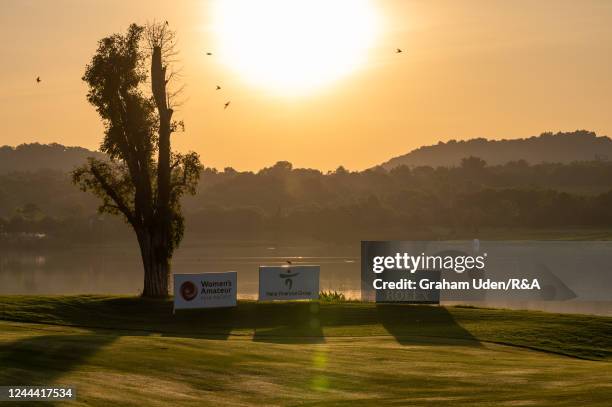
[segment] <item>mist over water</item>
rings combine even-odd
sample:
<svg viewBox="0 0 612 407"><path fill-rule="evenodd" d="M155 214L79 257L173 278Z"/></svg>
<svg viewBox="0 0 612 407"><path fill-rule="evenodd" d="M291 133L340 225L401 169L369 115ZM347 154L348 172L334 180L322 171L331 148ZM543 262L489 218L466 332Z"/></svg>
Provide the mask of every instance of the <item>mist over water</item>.
<svg viewBox="0 0 612 407"><path fill-rule="evenodd" d="M64 249L0 249L0 294L121 294L138 295L143 286L143 270L137 246L130 244L124 245L68 248ZM201 242L185 244L177 250L172 262L172 272L177 273L195 273L229 271L238 271L239 298L258 298L258 266L263 265L284 265L288 259L295 265L304 264L321 264L320 289L341 291L353 298L359 298L360 280L359 246L336 246L331 248L313 245L288 246L241 244L226 244L220 245Z"/></svg>
<svg viewBox="0 0 612 407"><path fill-rule="evenodd" d="M139 295L143 282L143 274L137 246L133 244L118 244L107 246L87 246L56 249L0 248L0 295L23 294L27 295L94 294ZM190 241L176 252L172 265L174 273L191 273L229 271L238 271L238 298L256 299L258 294L258 266L263 265L284 265L288 259L294 264L316 264L321 266L320 290L342 291L348 298L360 299L360 245L334 245L310 244L280 245L244 243L217 243ZM476 301L441 301L446 305L469 304L476 306L539 310L553 312L595 314L612 316L612 301L606 296L612 288L612 273L586 268L580 275L559 273L564 283L578 294L577 298L566 301L541 301L528 299L488 298Z"/></svg>

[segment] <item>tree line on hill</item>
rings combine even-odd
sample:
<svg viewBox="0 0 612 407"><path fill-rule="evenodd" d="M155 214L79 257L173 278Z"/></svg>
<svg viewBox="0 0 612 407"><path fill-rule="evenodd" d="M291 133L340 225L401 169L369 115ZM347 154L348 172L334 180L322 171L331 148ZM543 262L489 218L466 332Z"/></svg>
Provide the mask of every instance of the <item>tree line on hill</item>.
<svg viewBox="0 0 612 407"><path fill-rule="evenodd" d="M501 165L511 161L524 160L532 164L547 163L562 163L566 164L577 161L608 161L612 159L612 139L605 136L598 136L594 131L578 130L571 132L546 132L533 137L503 140L491 140L483 138L475 138L467 140L452 140L418 148L406 154L394 158L380 165L388 170L403 165L413 167L423 166L442 167L459 166L463 158L471 156L480 157L491 165ZM85 163L88 156L103 160L105 154L80 147L70 147L55 143L49 144L32 143L15 146L0 146L0 174L17 171L58 170L66 172Z"/></svg>
<svg viewBox="0 0 612 407"><path fill-rule="evenodd" d="M557 228L580 227L602 228L612 226L612 162L598 161L531 165L522 160L489 167L481 158L467 157L457 167L401 166L388 170L381 167L352 173L341 167L327 174L311 169L294 169L289 162L279 162L258 172L240 172L228 167L222 171L211 168L203 169L198 193L184 202L188 238L223 239L281 239L308 238L337 241L354 241L362 239L434 238L438 227L456 234L462 231L476 233L482 228ZM13 172L0 176L0 232L5 242L35 236L70 242L115 241L120 238L132 239L127 227L117 218L96 214L96 199L72 186L68 174L59 171Z"/></svg>
<svg viewBox="0 0 612 407"><path fill-rule="evenodd" d="M503 164L509 161L523 159L533 164L545 162L553 162L568 163L576 161L609 160L612 156L612 139L605 136L597 136L595 132L584 130L578 130L571 132L546 132L534 137L513 139L491 140L483 138L477 138L466 140L451 140L433 145L423 146L403 155L393 158L381 165L389 169L402 165L417 166L423 165L442 166L454 166L459 165L462 158L470 156L477 156L492 164Z"/></svg>
<svg viewBox="0 0 612 407"><path fill-rule="evenodd" d="M78 165L84 163L87 157L94 157L100 159L106 156L102 153L93 151L80 147L70 147L55 143L47 144L32 143L28 144L22 144L15 147L7 146L0 146L0 174L4 174L17 171L35 171L43 169L52 170L56 170L66 172L71 170Z"/></svg>

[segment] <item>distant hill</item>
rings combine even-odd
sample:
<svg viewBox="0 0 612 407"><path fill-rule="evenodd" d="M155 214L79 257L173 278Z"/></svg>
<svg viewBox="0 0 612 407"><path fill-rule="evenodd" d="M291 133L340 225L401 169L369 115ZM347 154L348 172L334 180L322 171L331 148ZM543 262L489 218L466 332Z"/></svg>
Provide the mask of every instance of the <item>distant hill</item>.
<svg viewBox="0 0 612 407"><path fill-rule="evenodd" d="M605 136L599 137L593 132L582 130L573 132L545 133L535 137L507 140L488 140L484 138L479 138L462 141L451 140L445 143L440 141L437 145L420 147L404 155L395 157L381 165L388 169L401 165L414 166L428 165L433 167L442 166L456 166L460 164L462 158L474 156L484 159L489 165L503 164L510 161L524 160L532 164L547 162L555 162L566 163L574 161L607 160L612 159L612 139Z"/></svg>
<svg viewBox="0 0 612 407"><path fill-rule="evenodd" d="M0 174L16 171L35 171L45 169L57 170L65 172L72 170L75 167L84 163L87 157L93 156L99 158L106 156L99 152L92 151L81 147L67 147L56 143L46 144L33 143L31 144L23 144L16 147L6 146L0 147Z"/></svg>

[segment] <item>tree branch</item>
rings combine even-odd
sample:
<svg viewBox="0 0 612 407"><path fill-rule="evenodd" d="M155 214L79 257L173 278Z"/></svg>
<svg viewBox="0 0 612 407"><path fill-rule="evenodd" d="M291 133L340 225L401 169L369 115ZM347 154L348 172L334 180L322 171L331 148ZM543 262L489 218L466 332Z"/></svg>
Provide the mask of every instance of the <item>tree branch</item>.
<svg viewBox="0 0 612 407"><path fill-rule="evenodd" d="M118 210L122 212L127 219L129 223L135 226L136 224L136 220L134 215L127 205L119 195L114 189L106 180L104 176L96 169L95 164L91 161L89 168L90 171L100 186L104 191L115 203Z"/></svg>

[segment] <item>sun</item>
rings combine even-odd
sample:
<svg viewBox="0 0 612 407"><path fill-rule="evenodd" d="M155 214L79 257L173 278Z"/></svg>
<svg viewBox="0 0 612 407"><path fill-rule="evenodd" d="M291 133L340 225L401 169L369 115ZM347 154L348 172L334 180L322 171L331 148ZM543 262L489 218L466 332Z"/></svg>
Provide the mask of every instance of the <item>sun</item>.
<svg viewBox="0 0 612 407"><path fill-rule="evenodd" d="M248 83L282 95L300 95L313 92L354 71L365 62L378 34L379 18L375 5L369 0L217 0L213 5L213 28L216 41L215 53L221 62L235 72Z"/></svg>

